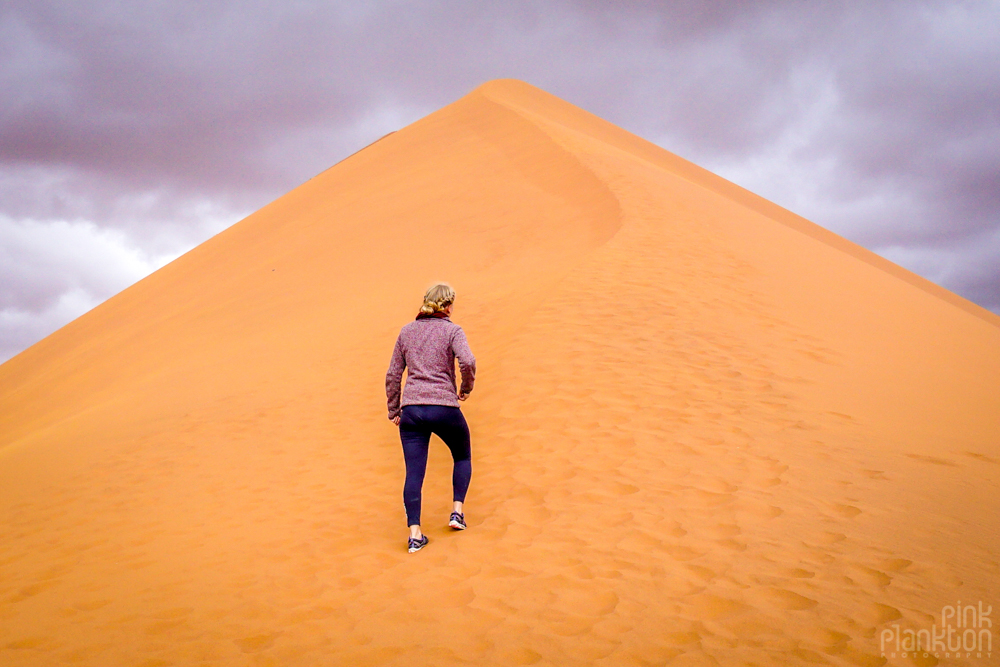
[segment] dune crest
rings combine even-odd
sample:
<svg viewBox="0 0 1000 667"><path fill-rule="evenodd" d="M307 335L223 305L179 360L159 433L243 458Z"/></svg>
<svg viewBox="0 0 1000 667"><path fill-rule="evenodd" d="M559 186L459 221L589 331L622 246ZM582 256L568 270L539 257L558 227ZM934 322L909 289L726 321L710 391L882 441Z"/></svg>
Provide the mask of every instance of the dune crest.
<svg viewBox="0 0 1000 667"><path fill-rule="evenodd" d="M0 366L0 662L6 664L484 664L639 665L671 662L885 664L878 638L886 627L929 629L943 607L960 600L987 605L1000 569L1000 541L991 524L1000 510L1000 318L831 233L560 99L516 80L494 81L337 164ZM473 476L465 534L447 533L449 460L436 440L423 494L428 549L406 555L400 444L386 415L382 381L398 328L413 316L425 286L443 278L459 291L454 320L464 327L479 362L479 383L464 408L473 432Z"/></svg>

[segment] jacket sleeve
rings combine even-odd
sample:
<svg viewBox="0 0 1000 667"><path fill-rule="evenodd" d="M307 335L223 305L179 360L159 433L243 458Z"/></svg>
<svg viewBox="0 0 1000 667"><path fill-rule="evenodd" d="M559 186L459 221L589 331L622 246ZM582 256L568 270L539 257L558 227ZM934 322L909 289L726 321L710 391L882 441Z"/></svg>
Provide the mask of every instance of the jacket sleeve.
<svg viewBox="0 0 1000 667"><path fill-rule="evenodd" d="M461 386L459 393L470 394L475 383L476 363L475 358L469 346L463 330L459 326L452 340L452 349L455 356L458 361L462 377Z"/></svg>
<svg viewBox="0 0 1000 667"><path fill-rule="evenodd" d="M401 336L397 338L385 380L386 384L386 389L388 413L388 419L393 419L401 414L400 402L401 398L401 389L402 375L406 365Z"/></svg>

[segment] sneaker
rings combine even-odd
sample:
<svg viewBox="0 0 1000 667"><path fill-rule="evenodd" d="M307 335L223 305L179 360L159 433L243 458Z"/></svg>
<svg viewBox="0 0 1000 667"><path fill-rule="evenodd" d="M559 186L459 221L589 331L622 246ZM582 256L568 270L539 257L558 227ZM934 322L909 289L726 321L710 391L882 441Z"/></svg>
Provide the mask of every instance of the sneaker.
<svg viewBox="0 0 1000 667"><path fill-rule="evenodd" d="M450 516L449 525L452 528L456 530L466 530L466 524L464 518L464 514L456 512L452 512Z"/></svg>
<svg viewBox="0 0 1000 667"><path fill-rule="evenodd" d="M427 536L425 534L420 538L412 538L412 537L408 539L408 552L411 553L418 551L428 544L429 540Z"/></svg>

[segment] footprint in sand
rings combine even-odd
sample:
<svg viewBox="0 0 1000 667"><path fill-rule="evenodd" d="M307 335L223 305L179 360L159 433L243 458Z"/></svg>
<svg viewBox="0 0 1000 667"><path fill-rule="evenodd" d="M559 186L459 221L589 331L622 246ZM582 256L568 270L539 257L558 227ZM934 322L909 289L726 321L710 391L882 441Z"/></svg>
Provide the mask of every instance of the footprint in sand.
<svg viewBox="0 0 1000 667"><path fill-rule="evenodd" d="M771 505L768 505L759 510L759 514L764 518L768 519L772 519L780 516L784 514L784 510L780 507Z"/></svg>
<svg viewBox="0 0 1000 667"><path fill-rule="evenodd" d="M706 505L714 507L727 504L733 502L735 498L732 493L717 493L709 491L705 491L700 489L694 489L694 496Z"/></svg>
<svg viewBox="0 0 1000 667"><path fill-rule="evenodd" d="M865 584L871 586L876 586L881 588L887 586L891 583L892 578L882 571L865 566L856 564L848 566L851 578L858 583Z"/></svg>
<svg viewBox="0 0 1000 667"><path fill-rule="evenodd" d="M746 543L731 539L723 539L721 540L716 540L715 543L724 548L739 552L745 551L749 548Z"/></svg>
<svg viewBox="0 0 1000 667"><path fill-rule="evenodd" d="M696 643L701 641L701 635L696 632L667 632L660 636L663 641L672 646L682 646Z"/></svg>
<svg viewBox="0 0 1000 667"><path fill-rule="evenodd" d="M543 656L539 653L528 648L521 647L511 649L502 653L502 660L501 664L526 665L532 665L541 661Z"/></svg>
<svg viewBox="0 0 1000 667"><path fill-rule="evenodd" d="M281 633L269 633L263 634L255 635L235 640L234 641L243 653L254 653L265 650L273 645L274 641Z"/></svg>
<svg viewBox="0 0 1000 667"><path fill-rule="evenodd" d="M816 600L809 598L789 590L778 588L765 588L752 592L752 597L757 600L760 606L774 610L804 610L811 609L819 604Z"/></svg>
<svg viewBox="0 0 1000 667"><path fill-rule="evenodd" d="M773 505L762 504L751 500L743 499L740 505L740 509L755 517L763 519L772 519L782 515L785 511L781 508Z"/></svg>
<svg viewBox="0 0 1000 667"><path fill-rule="evenodd" d="M690 572L699 578L707 582L712 581L718 576L718 572L703 566L692 564L687 564L686 567Z"/></svg>
<svg viewBox="0 0 1000 667"><path fill-rule="evenodd" d="M801 647L794 650L790 653L805 663L826 664L828 661L819 653Z"/></svg>
<svg viewBox="0 0 1000 667"><path fill-rule="evenodd" d="M812 628L803 630L803 637L810 643L819 648L825 653L836 653L843 649L851 639L850 635L827 628Z"/></svg>
<svg viewBox="0 0 1000 667"><path fill-rule="evenodd" d="M690 598L690 604L697 617L716 620L749 611L751 607L739 601L710 594L700 594Z"/></svg>
<svg viewBox="0 0 1000 667"><path fill-rule="evenodd" d="M901 558L895 558L891 559L885 559L879 562L879 566L884 569L894 572L901 572L914 563L910 560Z"/></svg>
<svg viewBox="0 0 1000 667"><path fill-rule="evenodd" d="M712 537L721 538L732 538L738 535L742 532L739 526L735 524L718 524L706 529L706 533Z"/></svg>
<svg viewBox="0 0 1000 667"><path fill-rule="evenodd" d="M663 550L673 558L679 561L686 562L705 555L705 553L685 546L677 545L666 545Z"/></svg>
<svg viewBox="0 0 1000 667"><path fill-rule="evenodd" d="M867 617L874 620L876 626L891 622L902 618L902 614L897 608L887 605L879 603L873 603L867 607L866 612Z"/></svg>
<svg viewBox="0 0 1000 667"><path fill-rule="evenodd" d="M110 604L113 600L109 599L100 599L98 600L94 600L75 603L73 609L84 612L94 611Z"/></svg>
<svg viewBox="0 0 1000 667"><path fill-rule="evenodd" d="M801 568L790 568L782 571L784 575L789 577L796 578L812 578L816 575L812 571Z"/></svg>
<svg viewBox="0 0 1000 667"><path fill-rule="evenodd" d="M907 457L920 461L937 465L950 466L954 467L958 465L950 460L926 455L914 454L906 454Z"/></svg>
<svg viewBox="0 0 1000 667"><path fill-rule="evenodd" d="M22 588L10 598L9 597L8 602L13 603L19 602L31 597L35 596L54 585L56 583L50 580L45 582L32 584Z"/></svg>
<svg viewBox="0 0 1000 667"><path fill-rule="evenodd" d="M862 510L852 505L842 504L834 504L832 507L832 511L840 517L852 519L861 514Z"/></svg>
<svg viewBox="0 0 1000 667"><path fill-rule="evenodd" d="M664 521L661 530L664 534L679 538L686 536L689 532L684 529L680 523L675 520Z"/></svg>
<svg viewBox="0 0 1000 667"><path fill-rule="evenodd" d="M701 491L714 494L730 494L738 490L738 487L727 480L722 478L708 479L701 482L698 486Z"/></svg>

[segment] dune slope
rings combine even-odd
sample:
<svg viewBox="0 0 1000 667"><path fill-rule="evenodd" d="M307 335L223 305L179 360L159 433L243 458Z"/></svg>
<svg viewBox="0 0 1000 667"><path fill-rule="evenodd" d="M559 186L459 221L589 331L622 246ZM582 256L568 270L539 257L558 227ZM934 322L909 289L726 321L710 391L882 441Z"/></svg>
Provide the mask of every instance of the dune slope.
<svg viewBox="0 0 1000 667"><path fill-rule="evenodd" d="M1000 511L1000 318L704 170L525 83L497 80L344 160L0 366L0 662L5 665L370 664L886 664L879 638L888 627L929 629L956 600L987 605L1000 571L1000 539L993 524ZM440 278L459 290L454 320L464 327L479 361L479 383L464 409L473 431L474 472L465 534L447 532L450 468L444 445L434 441L423 502L428 549L406 555L399 439L385 415L383 376L398 328L414 316L423 288Z"/></svg>

